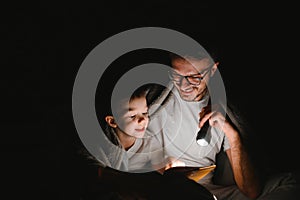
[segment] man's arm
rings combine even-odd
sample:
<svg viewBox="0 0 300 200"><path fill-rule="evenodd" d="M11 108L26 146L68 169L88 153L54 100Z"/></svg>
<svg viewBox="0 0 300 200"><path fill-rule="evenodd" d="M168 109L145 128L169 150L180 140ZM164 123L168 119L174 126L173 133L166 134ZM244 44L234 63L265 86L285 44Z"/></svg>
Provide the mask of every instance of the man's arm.
<svg viewBox="0 0 300 200"><path fill-rule="evenodd" d="M225 117L221 112L215 111L205 110L199 114L203 116L200 122L200 127L202 127L205 122L209 120L210 125L219 129L225 134L228 140L230 147L226 152L232 168L235 181L239 189L247 196L251 198L255 198L259 196L262 190L262 183L258 168L250 157L250 155L246 147L243 139L240 131L241 127L237 126L231 121L230 117L232 118L233 116L229 116L229 118L225 118Z"/></svg>
<svg viewBox="0 0 300 200"><path fill-rule="evenodd" d="M246 195L252 198L255 198L260 195L263 185L263 179L260 167L258 161L254 162L253 157L254 156L249 154L254 152L249 152L249 145L254 145L248 140L251 138L249 134L253 134L252 128L250 128L244 117L234 105L228 103L226 111L227 117L226 115L224 126L224 132L229 142L231 148L226 151L230 163L233 170L235 180L240 190Z"/></svg>
<svg viewBox="0 0 300 200"><path fill-rule="evenodd" d="M262 188L262 186L259 175L257 171L242 143L240 138L237 133L233 133L229 134L232 135L236 134L236 136L234 136L228 137L231 148L227 150L226 151L228 157L231 164L232 170L233 170L234 178L239 189L247 196L251 198L256 198L260 195ZM231 131L235 132L235 130Z"/></svg>

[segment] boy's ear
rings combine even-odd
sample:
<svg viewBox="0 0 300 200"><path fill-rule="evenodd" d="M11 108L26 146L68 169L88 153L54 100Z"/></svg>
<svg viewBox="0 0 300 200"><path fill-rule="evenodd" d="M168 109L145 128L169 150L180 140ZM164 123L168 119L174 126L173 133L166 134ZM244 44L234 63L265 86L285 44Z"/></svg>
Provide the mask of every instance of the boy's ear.
<svg viewBox="0 0 300 200"><path fill-rule="evenodd" d="M113 116L107 116L106 115L105 120L109 126L113 128L117 128L117 125Z"/></svg>

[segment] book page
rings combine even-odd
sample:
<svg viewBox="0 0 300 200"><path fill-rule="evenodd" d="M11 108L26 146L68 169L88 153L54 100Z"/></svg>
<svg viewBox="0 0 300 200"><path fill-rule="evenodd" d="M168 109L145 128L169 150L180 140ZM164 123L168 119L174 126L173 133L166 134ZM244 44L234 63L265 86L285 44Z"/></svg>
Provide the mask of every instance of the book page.
<svg viewBox="0 0 300 200"><path fill-rule="evenodd" d="M193 180L197 182L204 177L209 173L215 169L216 167L216 165L210 165L212 166L202 167L198 168L198 170L194 170L187 174L187 176L188 178Z"/></svg>
<svg viewBox="0 0 300 200"><path fill-rule="evenodd" d="M179 173L183 174L188 178L197 182L204 177L209 173L215 169L216 167L216 165L210 165L212 166L202 167L181 167L183 166L169 168L169 169L164 172L165 173L169 173L167 174L174 173Z"/></svg>

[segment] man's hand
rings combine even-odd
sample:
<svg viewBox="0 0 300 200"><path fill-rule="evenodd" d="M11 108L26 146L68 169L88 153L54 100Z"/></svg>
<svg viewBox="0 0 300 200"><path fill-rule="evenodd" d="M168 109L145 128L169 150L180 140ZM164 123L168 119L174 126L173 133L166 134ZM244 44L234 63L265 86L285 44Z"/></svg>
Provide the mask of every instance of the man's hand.
<svg viewBox="0 0 300 200"><path fill-rule="evenodd" d="M165 166L165 170L166 170L173 167L184 167L185 165L185 163L184 162L177 159L173 157L168 157L167 160L167 165Z"/></svg>

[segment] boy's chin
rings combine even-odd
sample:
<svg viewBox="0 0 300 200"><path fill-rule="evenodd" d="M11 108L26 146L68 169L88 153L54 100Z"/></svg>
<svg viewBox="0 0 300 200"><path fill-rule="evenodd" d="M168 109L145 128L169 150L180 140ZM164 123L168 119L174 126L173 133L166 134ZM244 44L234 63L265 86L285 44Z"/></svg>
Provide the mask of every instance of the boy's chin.
<svg viewBox="0 0 300 200"><path fill-rule="evenodd" d="M136 133L135 136L137 138L144 138L145 134L145 132L140 132L142 133Z"/></svg>

